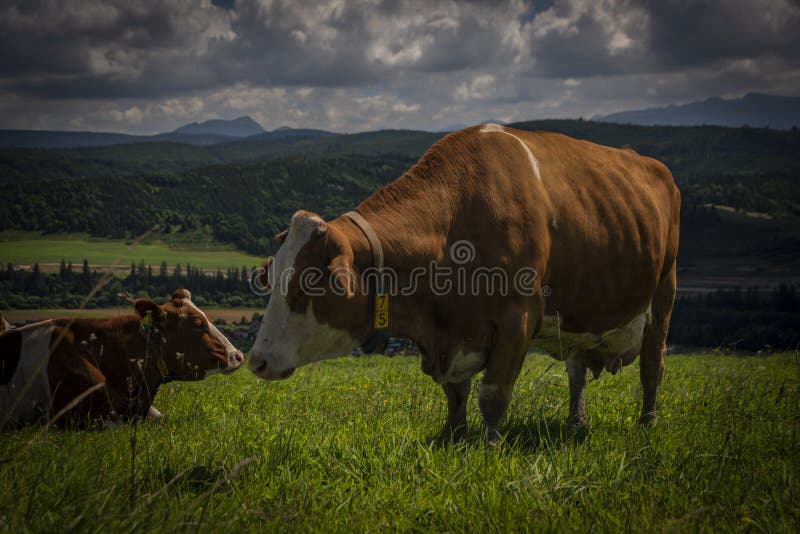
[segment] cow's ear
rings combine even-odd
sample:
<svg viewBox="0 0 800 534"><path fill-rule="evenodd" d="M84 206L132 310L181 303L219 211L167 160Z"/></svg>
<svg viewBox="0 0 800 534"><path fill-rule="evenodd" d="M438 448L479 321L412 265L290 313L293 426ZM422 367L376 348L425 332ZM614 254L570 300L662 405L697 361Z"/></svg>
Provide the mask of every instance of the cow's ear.
<svg viewBox="0 0 800 534"><path fill-rule="evenodd" d="M326 251L328 259L328 269L331 274L331 282L335 285L334 289L341 294L343 292L344 296L349 299L354 297L356 289L356 278L354 268L354 256L352 248L346 237L339 231L331 226L332 230L326 234Z"/></svg>
<svg viewBox="0 0 800 534"><path fill-rule="evenodd" d="M192 297L191 293L188 289L182 288L177 290L173 293L172 298L173 302L180 300L186 300L190 301Z"/></svg>
<svg viewBox="0 0 800 534"><path fill-rule="evenodd" d="M314 234L318 236L326 235L328 227L327 223L323 220L317 217L313 219L316 224L314 230Z"/></svg>
<svg viewBox="0 0 800 534"><path fill-rule="evenodd" d="M355 273L352 265L352 261L348 264L347 259L340 255L333 259L327 267L331 273L332 283L335 284L334 290L338 293L343 295L348 299L352 299L355 294Z"/></svg>
<svg viewBox="0 0 800 534"><path fill-rule="evenodd" d="M146 299L138 299L134 301L134 308L142 320L144 320L149 316L153 322L158 322L163 319L164 315L163 311L159 305L150 299Z"/></svg>
<svg viewBox="0 0 800 534"><path fill-rule="evenodd" d="M258 272L256 280L262 287L269 289L268 272L274 258L269 256L265 261L262 267Z"/></svg>
<svg viewBox="0 0 800 534"><path fill-rule="evenodd" d="M284 243L288 234L288 229L279 233L274 236L274 240L279 243L282 244Z"/></svg>

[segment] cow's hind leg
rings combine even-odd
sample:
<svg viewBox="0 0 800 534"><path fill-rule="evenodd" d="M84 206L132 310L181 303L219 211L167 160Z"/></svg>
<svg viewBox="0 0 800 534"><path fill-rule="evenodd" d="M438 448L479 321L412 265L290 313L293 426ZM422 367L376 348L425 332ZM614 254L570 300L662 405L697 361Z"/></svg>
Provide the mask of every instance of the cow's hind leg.
<svg viewBox="0 0 800 534"><path fill-rule="evenodd" d="M676 271L674 262L671 267L663 276L656 289L652 303L652 321L645 325L642 347L640 353L640 377L643 390L643 403L640 423L647 425L656 421L656 402L657 390L661 382L664 369L664 362L666 351L666 341L676 290Z"/></svg>
<svg viewBox="0 0 800 534"><path fill-rule="evenodd" d="M106 378L98 368L90 363L70 341L62 339L54 350L48 369L50 388L52 393L51 422L61 427L87 427L99 420L105 427L105 422L111 422L117 419L106 383Z"/></svg>
<svg viewBox="0 0 800 534"><path fill-rule="evenodd" d="M466 435L467 429L466 408L471 386L471 378L464 381L456 383L446 383L442 385L448 402L448 416L442 432L442 439L446 441L450 440L459 441L463 439Z"/></svg>

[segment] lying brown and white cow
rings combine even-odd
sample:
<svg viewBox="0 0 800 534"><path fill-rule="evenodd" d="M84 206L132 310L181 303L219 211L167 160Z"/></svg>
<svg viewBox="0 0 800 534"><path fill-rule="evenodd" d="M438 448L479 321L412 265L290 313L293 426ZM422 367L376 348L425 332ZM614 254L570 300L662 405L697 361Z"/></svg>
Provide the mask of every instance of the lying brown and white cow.
<svg viewBox="0 0 800 534"><path fill-rule="evenodd" d="M668 168L654 159L553 133L521 131L489 124L456 132L435 143L409 171L365 200L352 212L327 223L314 213L300 211L294 215L282 245L265 275L274 289L248 364L253 373L267 379L287 377L295 367L315 360L339 356L373 335L374 285L364 282L364 273L383 257L387 272L396 277L397 287L389 291L388 328L392 336L411 338L421 349L423 370L443 386L450 408L443 434L460 439L466 430L466 405L472 376L485 369L478 402L491 440L499 436L497 429L511 399L512 390L532 340L567 364L570 394L570 422L584 425L584 390L587 370L615 372L640 355L640 376L643 389L642 423L655 419L656 394L664 368L665 343L676 287L676 255L678 250L680 197Z"/></svg>
<svg viewBox="0 0 800 534"><path fill-rule="evenodd" d="M192 301L189 290L181 289L174 293L171 301L161 306L148 298L134 301L135 314L108 319L60 319L44 321L10 331L0 336L0 426L57 419L59 424L87 424L97 421L112 422L159 413L151 405L161 383L173 380L200 380L213 371L232 372L244 361L243 356Z"/></svg>

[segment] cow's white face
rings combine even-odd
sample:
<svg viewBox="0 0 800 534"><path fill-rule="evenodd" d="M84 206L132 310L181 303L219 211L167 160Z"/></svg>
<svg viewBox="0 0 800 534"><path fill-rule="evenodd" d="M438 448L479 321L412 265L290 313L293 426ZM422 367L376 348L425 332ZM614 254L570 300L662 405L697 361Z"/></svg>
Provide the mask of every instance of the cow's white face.
<svg viewBox="0 0 800 534"><path fill-rule="evenodd" d="M309 212L300 211L293 216L285 241L268 267L266 277L272 293L254 345L249 356L249 369L258 376L267 379L276 379L289 377L296 367L318 360L344 356L360 343L348 329L331 326L338 321L322 321L318 316L346 306L353 296L330 294L329 279L332 266L343 261L339 248L332 251L327 224L319 216ZM352 251L350 251L349 264L342 263L342 267L352 269Z"/></svg>

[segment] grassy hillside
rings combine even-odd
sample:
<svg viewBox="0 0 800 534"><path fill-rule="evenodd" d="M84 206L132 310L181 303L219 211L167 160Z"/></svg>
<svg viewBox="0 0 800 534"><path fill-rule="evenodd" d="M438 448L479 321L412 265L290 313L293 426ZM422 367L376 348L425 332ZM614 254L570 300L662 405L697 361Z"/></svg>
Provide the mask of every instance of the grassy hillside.
<svg viewBox="0 0 800 534"><path fill-rule="evenodd" d="M656 428L642 429L635 424L639 408L638 372L634 366L615 376L605 375L587 386L587 411L593 427L585 441L564 436L562 423L567 413L566 373L547 357L529 357L518 382L506 424L507 442L492 450L481 445L475 394L469 403L471 431L465 446L449 447L433 438L444 419L444 397L439 387L420 373L416 359L375 357L325 362L301 369L291 379L278 383L261 382L245 371L192 384L173 383L163 387L155 400L165 419L103 432L50 432L32 429L0 434L0 518L2 529L11 532L67 530L90 531L376 531L393 530L474 532L537 531L744 531L795 532L800 519L800 419L800 369L795 355L747 358L707 354L669 357L660 398L661 418Z"/></svg>

